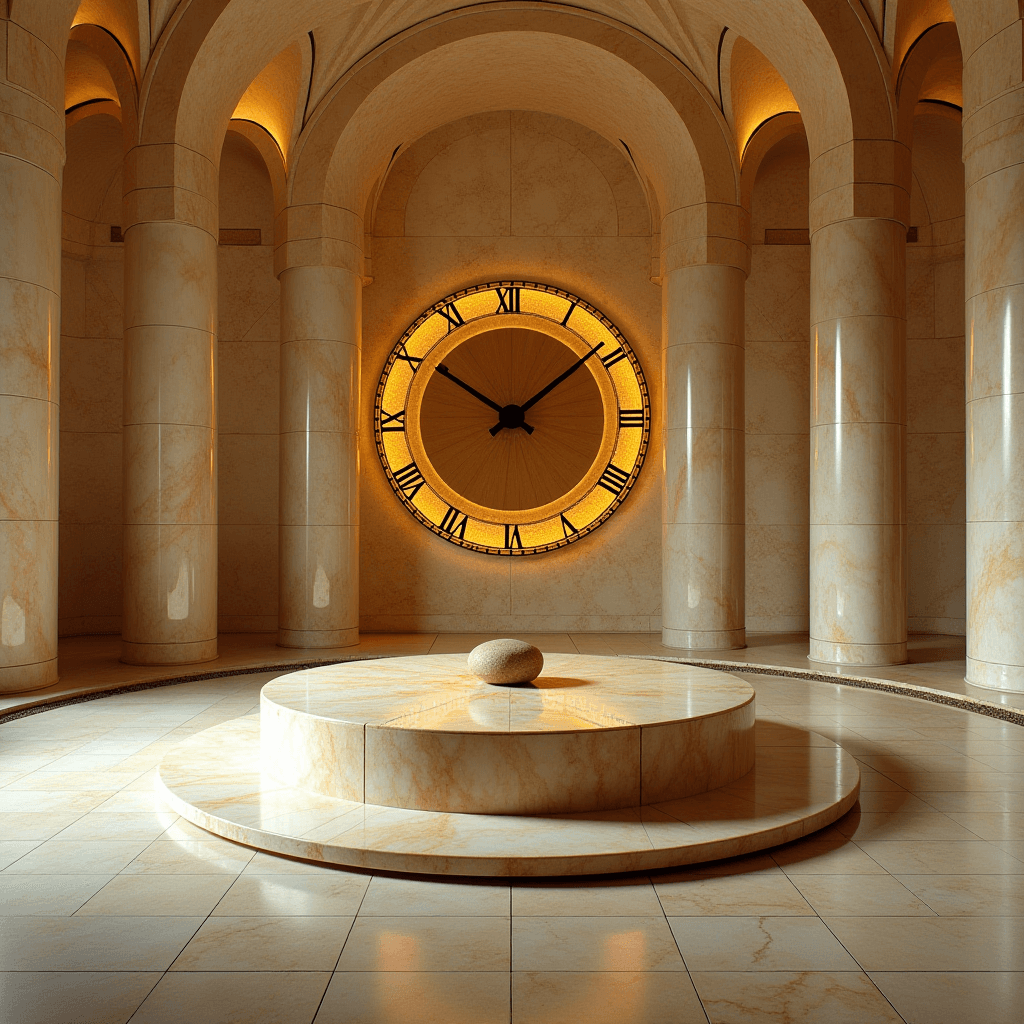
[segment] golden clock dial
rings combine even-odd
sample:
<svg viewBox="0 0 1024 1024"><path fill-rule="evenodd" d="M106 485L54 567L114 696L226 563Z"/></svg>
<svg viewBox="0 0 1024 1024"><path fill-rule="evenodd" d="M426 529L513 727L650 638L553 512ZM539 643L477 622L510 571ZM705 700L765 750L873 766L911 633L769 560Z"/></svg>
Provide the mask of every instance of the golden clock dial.
<svg viewBox="0 0 1024 1024"><path fill-rule="evenodd" d="M649 441L650 408L646 382L635 355L618 330L597 309L558 288L526 282L496 282L463 290L434 305L417 319L391 351L378 384L374 414L375 442L392 491L421 523L450 542L490 554L520 555L552 550L578 540L605 522L627 496L643 465Z"/></svg>
<svg viewBox="0 0 1024 1024"><path fill-rule="evenodd" d="M533 434L521 429L501 430L493 437L489 431L496 421L494 411L441 373L435 373L426 386L420 410L420 432L424 448L434 470L454 490L476 504L490 508L516 511L544 506L572 490L584 478L598 454L603 434L604 412L600 391L590 371L573 374L528 412ZM444 358L449 371L502 406L521 405L579 360L575 352L540 331L502 327L471 338Z"/></svg>

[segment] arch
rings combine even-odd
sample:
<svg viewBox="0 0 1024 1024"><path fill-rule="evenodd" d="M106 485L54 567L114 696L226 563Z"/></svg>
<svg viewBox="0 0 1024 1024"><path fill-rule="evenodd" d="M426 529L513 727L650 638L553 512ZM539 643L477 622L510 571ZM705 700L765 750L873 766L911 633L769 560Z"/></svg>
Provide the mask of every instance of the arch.
<svg viewBox="0 0 1024 1024"><path fill-rule="evenodd" d="M73 21L73 26L86 25L97 25L118 40L135 75L139 74L149 50L148 21L148 4L143 0L81 0Z"/></svg>
<svg viewBox="0 0 1024 1024"><path fill-rule="evenodd" d="M898 95L898 137L906 145L910 146L913 136L913 123L925 85L937 64L950 58L959 59L960 43L955 23L945 22L933 26L917 39L911 47L899 74Z"/></svg>
<svg viewBox="0 0 1024 1024"><path fill-rule="evenodd" d="M262 70L252 82L238 102L231 120L246 120L260 125L274 140L286 164L288 157L301 129L301 120L307 92L307 86L312 70L311 41L307 38L290 44L279 52Z"/></svg>
<svg viewBox="0 0 1024 1024"><path fill-rule="evenodd" d="M289 188L289 205L327 201L351 211L362 211L368 191L396 146L454 119L491 109L533 109L583 124L613 142L627 141L643 175L651 179L663 212L703 203L736 204L739 175L724 119L708 92L687 69L654 41L605 18L551 5L524 9L503 4L484 6L430 20L382 44L354 67L317 107L299 141ZM639 103L647 114L640 125L632 110ZM504 76L494 70L501 64L516 69Z"/></svg>
<svg viewBox="0 0 1024 1024"><path fill-rule="evenodd" d="M69 53L72 44L77 44L100 61L110 77L120 109L119 114L126 140L135 139L138 129L137 80L127 53L117 38L106 28L93 24L76 24L71 30L69 36Z"/></svg>
<svg viewBox="0 0 1024 1024"><path fill-rule="evenodd" d="M748 212L750 211L754 187L760 165L771 150L786 137L797 134L805 134L804 124L800 114L796 112L783 112L761 124L750 138L743 155L741 170L741 203Z"/></svg>
<svg viewBox="0 0 1024 1024"><path fill-rule="evenodd" d="M797 111L798 107L794 96L777 70L752 43L734 32L728 32L721 48L721 71L723 107L728 121L733 127L741 164L748 143L759 127L783 113Z"/></svg>
<svg viewBox="0 0 1024 1024"><path fill-rule="evenodd" d="M812 161L835 148L855 140L893 140L895 125L895 104L888 78L888 62L867 11L860 4L828 0L805 0L786 11L777 10L776 5L735 3L731 0L720 0L715 5L729 25L761 51L781 75L795 97L805 123Z"/></svg>
<svg viewBox="0 0 1024 1024"><path fill-rule="evenodd" d="M935 24L954 21L954 14L949 0L892 0L886 10L890 37L888 41L894 80L902 73L902 66L913 46Z"/></svg>
<svg viewBox="0 0 1024 1024"><path fill-rule="evenodd" d="M780 72L802 111L815 171L815 194L831 196L822 206L823 216L892 215L894 202L875 186L891 183L893 172L878 169L897 165L901 159L878 149L895 138L896 114L889 65L867 11L851 0L779 0L770 6L741 0L690 0L696 13L730 26L753 43ZM262 0L207 0L180 4L170 16L151 60L142 89L140 139L148 144L175 143L215 163L225 129L239 97L275 54L328 20L334 22L356 8L356 0L294 0L269 12ZM628 86L627 94L636 97L637 81L658 64L661 77L691 80L706 107L702 117L716 119L707 91L674 55L679 48L669 27L652 18L643 23L654 39L596 12L528 0L503 0L455 10L408 29L402 23L407 8L381 7L359 18L358 35L368 40L387 40L358 62L317 106L319 111L383 49L396 56L398 46L412 33L425 42L425 32L443 22L449 26L447 40L432 44L436 56L459 37L469 53L468 35L482 31L466 27L486 18L504 18L524 33L573 38L551 23L558 19L585 24L608 59L602 70L633 68L633 83L612 76L603 86ZM652 168L658 162L670 164L660 146L650 155L635 146L642 174L663 190ZM572 62L566 52L558 52L540 73L548 75ZM580 121L566 108L550 109L559 90L548 89L543 109ZM463 104L450 112L447 119L471 113L470 97L457 97ZM503 96L500 107L536 106L512 95ZM637 49L646 51L648 67L642 71L633 61ZM646 83L647 97L655 97L665 83ZM671 84L668 100L676 101L686 92ZM575 40L572 60L578 58L583 41ZM730 181L737 186L738 175L733 165ZM311 132L303 143L310 157ZM245 34L246 47L238 47L240 32ZM702 133L689 123L690 132L700 139ZM511 40L511 24L503 39Z"/></svg>
<svg viewBox="0 0 1024 1024"><path fill-rule="evenodd" d="M283 154L275 138L261 125L252 121L232 118L228 130L245 138L254 146L261 156L266 167L273 187L275 218L284 208L286 190L286 171Z"/></svg>

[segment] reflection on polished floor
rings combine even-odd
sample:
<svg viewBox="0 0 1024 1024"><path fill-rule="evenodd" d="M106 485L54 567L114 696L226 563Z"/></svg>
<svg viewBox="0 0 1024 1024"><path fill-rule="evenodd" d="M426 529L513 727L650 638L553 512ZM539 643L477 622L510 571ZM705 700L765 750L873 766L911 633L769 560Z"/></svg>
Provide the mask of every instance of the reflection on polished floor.
<svg viewBox="0 0 1024 1024"><path fill-rule="evenodd" d="M759 717L814 730L842 744L859 761L863 782L860 804L826 831L769 853L675 872L576 881L458 882L355 873L279 858L221 840L177 818L153 794L154 768L169 749L199 730L257 710L259 689L275 672L189 682L46 711L0 725L0 1021L35 1022L374 1022L679 1022L816 1021L1010 1024L1024 1018L1024 728L923 700L815 681L744 673L757 692ZM417 638L434 649L458 650L465 637Z"/></svg>

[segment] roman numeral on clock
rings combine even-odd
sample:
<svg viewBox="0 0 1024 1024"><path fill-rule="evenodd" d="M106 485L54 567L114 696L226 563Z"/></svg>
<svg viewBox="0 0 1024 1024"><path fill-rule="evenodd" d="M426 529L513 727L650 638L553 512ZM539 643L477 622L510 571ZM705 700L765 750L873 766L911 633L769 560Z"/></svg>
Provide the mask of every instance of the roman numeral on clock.
<svg viewBox="0 0 1024 1024"><path fill-rule="evenodd" d="M566 313L561 322L561 326L566 326L573 312L577 306L577 304L574 300L570 305Z"/></svg>
<svg viewBox="0 0 1024 1024"><path fill-rule="evenodd" d="M505 540L504 547L507 549L523 549L524 546L521 539L518 525L505 524Z"/></svg>
<svg viewBox="0 0 1024 1024"><path fill-rule="evenodd" d="M606 368L610 368L618 362L626 357L624 350L620 347L607 355L600 357L602 362Z"/></svg>
<svg viewBox="0 0 1024 1024"><path fill-rule="evenodd" d="M411 501L425 482L424 478L415 463L412 462L406 466L393 472L394 480L404 495Z"/></svg>
<svg viewBox="0 0 1024 1024"><path fill-rule="evenodd" d="M402 360L407 362L415 374L422 362L422 358L412 356L408 351L404 343L396 354L396 360Z"/></svg>
<svg viewBox="0 0 1024 1024"><path fill-rule="evenodd" d="M619 424L620 428L642 428L644 424L644 413L643 409L619 409Z"/></svg>
<svg viewBox="0 0 1024 1024"><path fill-rule="evenodd" d="M516 313L520 312L520 295L521 289L518 287L498 288L495 289L499 305L496 311L497 314L508 313Z"/></svg>
<svg viewBox="0 0 1024 1024"><path fill-rule="evenodd" d="M621 469L613 464L609 464L598 481L599 485L614 494L619 494L629 480L629 473Z"/></svg>
<svg viewBox="0 0 1024 1024"><path fill-rule="evenodd" d="M565 514L561 514L560 517L564 538L567 538L571 535L575 535L579 533L578 529L568 520Z"/></svg>
<svg viewBox="0 0 1024 1024"><path fill-rule="evenodd" d="M448 332L457 327L464 325L464 319L454 303L449 303L436 311L448 322Z"/></svg>
<svg viewBox="0 0 1024 1024"><path fill-rule="evenodd" d="M441 525L441 529L451 535L455 535L464 540L468 519L468 515L460 512L459 510L453 507L449 507L442 519ZM461 520L458 518L461 514Z"/></svg>
<svg viewBox="0 0 1024 1024"><path fill-rule="evenodd" d="M405 411L404 409L394 414L389 414L381 407L381 417L380 428L381 432L405 432Z"/></svg>

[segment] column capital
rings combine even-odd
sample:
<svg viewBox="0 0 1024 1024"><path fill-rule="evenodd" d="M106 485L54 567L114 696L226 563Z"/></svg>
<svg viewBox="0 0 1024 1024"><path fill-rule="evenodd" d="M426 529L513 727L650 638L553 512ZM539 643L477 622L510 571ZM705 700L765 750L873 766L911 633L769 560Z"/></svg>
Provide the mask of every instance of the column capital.
<svg viewBox="0 0 1024 1024"><path fill-rule="evenodd" d="M123 166L124 214L124 232L135 224L158 221L173 221L192 225L206 231L216 240L218 231L219 174L217 166L205 155L174 143L136 145L126 153Z"/></svg>
<svg viewBox="0 0 1024 1024"><path fill-rule="evenodd" d="M750 213L739 205L712 203L703 203L677 209L665 215L661 223L661 241L660 268L662 276L681 268L706 264L732 266L749 275L750 263L749 237L750 231Z"/></svg>
<svg viewBox="0 0 1024 1024"><path fill-rule="evenodd" d="M907 227L910 215L911 154L907 146L894 139L864 139L851 141L824 152L811 161L809 172L809 217L811 233L830 223L856 218L872 218L893 220Z"/></svg>
<svg viewBox="0 0 1024 1024"><path fill-rule="evenodd" d="M324 203L291 205L279 213L275 221L275 274L279 277L285 270L301 267L331 266L347 270L361 278L363 274L363 221L361 216L346 208Z"/></svg>

